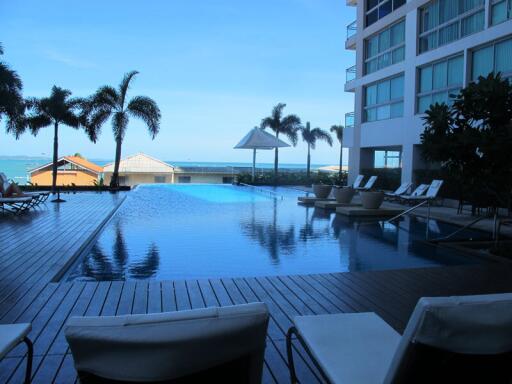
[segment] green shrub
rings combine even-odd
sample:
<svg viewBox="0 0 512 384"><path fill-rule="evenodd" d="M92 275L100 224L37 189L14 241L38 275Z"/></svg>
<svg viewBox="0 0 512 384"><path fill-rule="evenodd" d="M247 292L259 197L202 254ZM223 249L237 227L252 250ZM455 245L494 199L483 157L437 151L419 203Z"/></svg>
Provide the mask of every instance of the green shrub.
<svg viewBox="0 0 512 384"><path fill-rule="evenodd" d="M367 178L371 176L376 176L378 177L374 187L375 189L388 190L395 190L400 186L401 182L401 168L370 168L368 169L362 169L361 174L365 175Z"/></svg>
<svg viewBox="0 0 512 384"><path fill-rule="evenodd" d="M341 181L337 173L324 173L314 172L308 179L306 171L297 171L293 172L280 172L277 182L277 185L294 185L309 186L313 184L345 185L346 185L346 173L342 174ZM240 183L255 185L274 185L276 184L273 171L264 172L256 174L254 183L252 179L251 173L242 173L237 176L237 182Z"/></svg>

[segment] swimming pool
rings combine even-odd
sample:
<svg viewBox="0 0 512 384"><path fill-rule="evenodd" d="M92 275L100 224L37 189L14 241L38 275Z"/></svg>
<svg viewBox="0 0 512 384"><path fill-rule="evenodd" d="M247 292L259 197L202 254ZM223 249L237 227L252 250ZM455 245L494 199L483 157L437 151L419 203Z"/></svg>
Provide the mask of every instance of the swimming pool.
<svg viewBox="0 0 512 384"><path fill-rule="evenodd" d="M69 280L109 280L209 278L358 271L468 264L478 262L464 254L425 242L425 221L408 217L398 226L377 220L366 222L354 221L324 210L297 205L297 197L305 193L287 188L259 188L224 185L143 185L130 192L126 200L92 245L87 256L78 262L69 276ZM453 226L430 221L430 231L433 236L453 232Z"/></svg>

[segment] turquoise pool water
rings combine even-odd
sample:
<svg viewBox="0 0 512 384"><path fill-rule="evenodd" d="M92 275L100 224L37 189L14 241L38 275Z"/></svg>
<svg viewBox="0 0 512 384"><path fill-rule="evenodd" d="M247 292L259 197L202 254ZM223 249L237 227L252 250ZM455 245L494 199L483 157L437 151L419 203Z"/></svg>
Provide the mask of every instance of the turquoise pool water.
<svg viewBox="0 0 512 384"><path fill-rule="evenodd" d="M377 220L366 222L354 221L323 210L297 205L297 199L303 192L285 188L257 188L226 185L144 185L131 192L124 203L93 244L90 252L71 273L69 279L88 280L165 279L231 277L357 271L467 264L477 262L466 255L424 242L426 222L408 217L398 226ZM429 225L432 237L453 232L453 226L431 221ZM479 237L479 232L465 232L462 236Z"/></svg>

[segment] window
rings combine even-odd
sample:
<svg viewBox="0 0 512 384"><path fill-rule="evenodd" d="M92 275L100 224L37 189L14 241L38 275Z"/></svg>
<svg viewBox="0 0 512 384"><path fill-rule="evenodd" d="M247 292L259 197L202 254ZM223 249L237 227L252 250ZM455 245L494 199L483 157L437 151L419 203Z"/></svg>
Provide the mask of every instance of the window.
<svg viewBox="0 0 512 384"><path fill-rule="evenodd" d="M431 104L440 103L445 103L449 105L453 100L449 95L457 94L463 86L464 58L463 55L461 55L447 59L419 68L419 85L417 100L417 113L423 113L429 108Z"/></svg>
<svg viewBox="0 0 512 384"><path fill-rule="evenodd" d="M485 0L434 0L419 10L420 18L419 53L422 53L431 50L479 31L483 30L484 26L485 12Z"/></svg>
<svg viewBox="0 0 512 384"><path fill-rule="evenodd" d="M403 116L403 104L404 78L402 74L400 76L385 80L366 87L365 90L365 121L368 122L389 119Z"/></svg>
<svg viewBox="0 0 512 384"><path fill-rule="evenodd" d="M491 0L491 24L494 25L498 24L512 18L512 0Z"/></svg>
<svg viewBox="0 0 512 384"><path fill-rule="evenodd" d="M405 4L406 0L366 0L366 27L374 23L387 15L401 6Z"/></svg>
<svg viewBox="0 0 512 384"><path fill-rule="evenodd" d="M403 61L405 52L405 22L402 21L365 40L365 74L369 74L387 66Z"/></svg>
<svg viewBox="0 0 512 384"><path fill-rule="evenodd" d="M507 78L512 79L512 39L501 41L474 51L472 52L472 68L471 77L473 81L477 80L479 76L486 76L491 72L500 72L503 78Z"/></svg>
<svg viewBox="0 0 512 384"><path fill-rule="evenodd" d="M191 183L191 176L178 176L178 183Z"/></svg>
<svg viewBox="0 0 512 384"><path fill-rule="evenodd" d="M374 150L374 168L401 168L401 151L378 150Z"/></svg>
<svg viewBox="0 0 512 384"><path fill-rule="evenodd" d="M155 176L154 178L154 182L157 183L165 183L165 176Z"/></svg>
<svg viewBox="0 0 512 384"><path fill-rule="evenodd" d="M234 178L230 176L224 176L223 179L223 184L232 184L234 180Z"/></svg>

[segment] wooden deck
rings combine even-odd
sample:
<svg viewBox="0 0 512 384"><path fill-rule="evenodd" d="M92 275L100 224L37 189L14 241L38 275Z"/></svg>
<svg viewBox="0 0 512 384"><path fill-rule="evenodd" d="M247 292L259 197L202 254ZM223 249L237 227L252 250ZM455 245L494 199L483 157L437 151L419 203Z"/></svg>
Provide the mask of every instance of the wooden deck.
<svg viewBox="0 0 512 384"><path fill-rule="evenodd" d="M69 204L61 207L48 205L47 210L27 218L0 219L0 236L2 247L0 251L0 323L31 322L34 327L30 335L35 347L34 383L70 383L76 380L73 362L63 335L63 326L69 317L75 315L107 315L172 311L211 306L223 306L258 301L266 302L271 312L271 319L268 331L264 376L264 383L289 383L285 349L285 333L295 315L372 311L377 313L398 331L402 332L418 299L423 296L453 295L504 292L512 292L512 268L508 265L496 265L431 268L423 269L294 276L174 281L52 282L62 263L79 249L118 204L118 198L108 195L83 194L69 197ZM24 346L19 346L0 362L0 383L21 383L25 367ZM320 383L319 376L301 349L297 348L297 370L302 383ZM87 210L79 208L87 203Z"/></svg>

